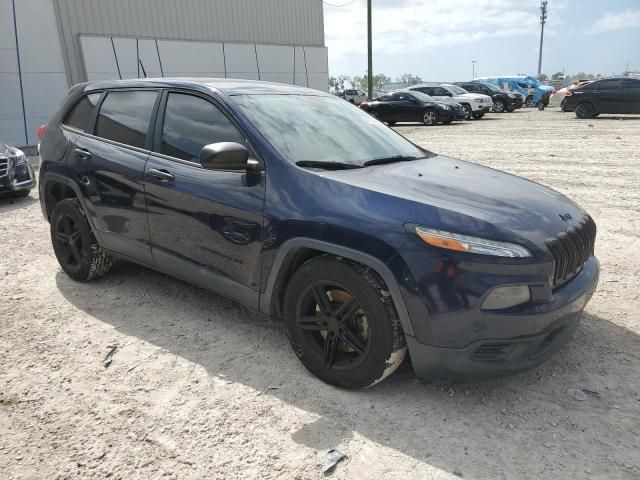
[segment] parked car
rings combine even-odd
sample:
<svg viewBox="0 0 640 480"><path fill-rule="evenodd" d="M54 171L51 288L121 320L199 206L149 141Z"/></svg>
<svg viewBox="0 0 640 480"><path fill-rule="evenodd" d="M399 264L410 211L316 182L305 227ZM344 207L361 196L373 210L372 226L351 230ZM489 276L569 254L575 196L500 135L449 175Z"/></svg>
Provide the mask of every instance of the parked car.
<svg viewBox="0 0 640 480"><path fill-rule="evenodd" d="M34 172L23 151L17 148L0 143L0 196L6 196L10 195L18 197L28 196L31 190L36 185Z"/></svg>
<svg viewBox="0 0 640 480"><path fill-rule="evenodd" d="M336 95L352 104L359 105L363 102L367 100L367 94L361 90L357 89L348 89L342 90L337 92Z"/></svg>
<svg viewBox="0 0 640 480"><path fill-rule="evenodd" d="M524 103L524 98L522 95L515 93L508 93L502 90L493 84L476 81L470 82L461 82L456 84L471 93L475 93L487 95L491 97L493 101L493 111L497 113L510 112L522 107Z"/></svg>
<svg viewBox="0 0 640 480"><path fill-rule="evenodd" d="M519 93L525 96L525 106L530 107L540 104L547 106L549 99L554 89L552 86L545 85L534 77L521 75L508 75L504 76L499 76L476 78L475 80L493 84L506 91Z"/></svg>
<svg viewBox="0 0 640 480"><path fill-rule="evenodd" d="M493 108L493 102L490 96L471 93L456 85L441 83L431 83L408 87L412 91L418 91L429 95L438 100L451 100L460 104L465 108L467 119L480 119Z"/></svg>
<svg viewBox="0 0 640 480"><path fill-rule="evenodd" d="M599 264L594 255L596 225L588 214L565 196L541 185L481 165L438 155L415 145L379 121L327 93L289 85L222 79L143 79L76 84L48 124L41 143L40 198L43 213L50 226L53 251L63 271L75 281L87 281L106 274L115 258L126 259L206 288L283 321L293 352L306 368L326 382L349 388L365 387L383 380L401 364L408 349L415 372L423 378L500 375L527 369L544 361L572 336L598 281Z"/></svg>
<svg viewBox="0 0 640 480"><path fill-rule="evenodd" d="M414 91L398 91L381 96L373 101L361 103L360 107L375 118L392 125L398 122L421 122L428 126L440 123L448 124L455 120L465 120L465 110L462 105L454 103L445 103L420 92Z"/></svg>
<svg viewBox="0 0 640 480"><path fill-rule="evenodd" d="M640 79L636 79L623 77L598 80L573 90L566 90L563 106L563 111L575 111L576 116L581 119L591 118L603 114L640 114Z"/></svg>

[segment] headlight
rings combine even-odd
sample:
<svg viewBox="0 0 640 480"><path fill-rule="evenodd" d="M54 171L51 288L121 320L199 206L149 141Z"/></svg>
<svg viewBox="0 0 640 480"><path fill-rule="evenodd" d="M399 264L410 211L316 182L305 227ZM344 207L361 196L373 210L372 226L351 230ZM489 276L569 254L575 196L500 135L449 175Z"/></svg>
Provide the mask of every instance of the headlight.
<svg viewBox="0 0 640 480"><path fill-rule="evenodd" d="M501 257L520 258L531 257L531 253L524 247L516 244L475 237L422 227L416 227L414 232L426 243L435 247L460 252Z"/></svg>
<svg viewBox="0 0 640 480"><path fill-rule="evenodd" d="M26 157L24 153L20 151L19 152L14 159L16 159L15 162L16 167L19 166L26 165Z"/></svg>
<svg viewBox="0 0 640 480"><path fill-rule="evenodd" d="M440 107L445 110L450 110L450 106L443 104L441 104Z"/></svg>
<svg viewBox="0 0 640 480"><path fill-rule="evenodd" d="M475 100L479 103L484 103L484 100L482 99L477 99Z"/></svg>
<svg viewBox="0 0 640 480"><path fill-rule="evenodd" d="M512 93L508 94L509 97L513 99L517 98L516 97L516 95L514 94L510 94Z"/></svg>

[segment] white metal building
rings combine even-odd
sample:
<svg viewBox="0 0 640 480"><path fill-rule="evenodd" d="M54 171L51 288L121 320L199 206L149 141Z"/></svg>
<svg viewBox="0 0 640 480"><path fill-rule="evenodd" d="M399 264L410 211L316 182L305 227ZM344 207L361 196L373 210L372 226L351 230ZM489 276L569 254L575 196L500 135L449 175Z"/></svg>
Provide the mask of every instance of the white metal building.
<svg viewBox="0 0 640 480"><path fill-rule="evenodd" d="M324 90L328 89L328 63L324 37L322 0L0 0L0 142L21 146L37 143L37 127L48 120L72 84L89 80L145 77L196 76L255 79L289 83Z"/></svg>

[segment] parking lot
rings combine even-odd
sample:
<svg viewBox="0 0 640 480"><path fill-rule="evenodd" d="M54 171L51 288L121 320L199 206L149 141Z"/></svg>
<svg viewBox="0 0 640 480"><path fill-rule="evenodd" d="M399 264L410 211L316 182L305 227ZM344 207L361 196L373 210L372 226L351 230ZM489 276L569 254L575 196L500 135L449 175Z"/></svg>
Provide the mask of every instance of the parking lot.
<svg viewBox="0 0 640 480"><path fill-rule="evenodd" d="M525 109L509 114L491 114L481 120L441 126L396 125L397 131L430 150L524 176L567 194L591 214L599 227L596 249L602 268L600 284L575 338L552 359L533 371L512 377L476 383L449 385L418 381L407 364L380 385L364 391L345 391L323 384L304 369L291 350L281 325L217 296L174 279L128 264L120 264L106 278L86 284L75 283L62 273L51 250L47 223L43 220L35 191L27 199L0 199L0 283L3 294L0 310L0 466L3 478L221 478L323 478L316 456L323 449L336 448L348 457L338 465L331 477L376 479L633 478L640 477L640 291L637 284L640 277L640 117L603 116L582 122L569 113Z"/></svg>

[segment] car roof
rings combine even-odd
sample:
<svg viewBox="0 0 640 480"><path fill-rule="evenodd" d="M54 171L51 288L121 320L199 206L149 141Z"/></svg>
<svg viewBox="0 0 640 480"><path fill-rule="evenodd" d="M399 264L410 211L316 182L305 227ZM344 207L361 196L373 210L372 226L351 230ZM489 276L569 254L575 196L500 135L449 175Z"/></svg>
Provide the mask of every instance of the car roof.
<svg viewBox="0 0 640 480"><path fill-rule="evenodd" d="M332 96L328 93L318 90L293 85L262 81L238 79L218 78L179 78L155 78L120 80L113 80L90 82L85 87L85 92L108 89L131 88L183 88L204 91L216 91L231 96L236 95L259 94L302 95L319 96Z"/></svg>

